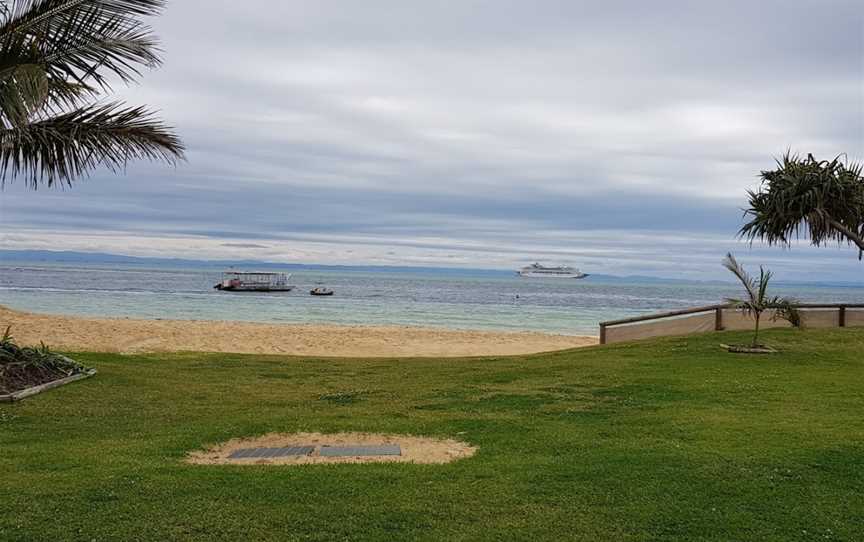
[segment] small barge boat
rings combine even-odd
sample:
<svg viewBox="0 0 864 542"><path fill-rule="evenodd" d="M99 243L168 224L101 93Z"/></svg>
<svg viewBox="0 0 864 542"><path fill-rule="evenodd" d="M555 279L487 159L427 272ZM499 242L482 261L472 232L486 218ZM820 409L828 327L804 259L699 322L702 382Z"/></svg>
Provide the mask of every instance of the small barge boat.
<svg viewBox="0 0 864 542"><path fill-rule="evenodd" d="M236 272L232 271L223 273L223 280L214 286L215 289L223 291L241 291L264 292L285 292L290 291L295 287L287 283L291 275L275 272Z"/></svg>
<svg viewBox="0 0 864 542"><path fill-rule="evenodd" d="M334 294L333 290L328 289L323 287L316 287L310 291L310 295L317 296L331 296Z"/></svg>

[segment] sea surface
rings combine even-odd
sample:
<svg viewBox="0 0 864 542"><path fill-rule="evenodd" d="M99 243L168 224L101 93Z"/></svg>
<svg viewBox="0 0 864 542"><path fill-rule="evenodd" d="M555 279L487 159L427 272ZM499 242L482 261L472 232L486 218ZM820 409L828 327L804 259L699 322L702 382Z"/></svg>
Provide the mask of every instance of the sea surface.
<svg viewBox="0 0 864 542"><path fill-rule="evenodd" d="M178 268L133 264L57 264L2 261L0 265L0 304L15 309L54 314L161 319L228 320L281 323L323 323L361 325L410 325L461 329L522 330L578 335L598 335L598 322L658 311L712 304L741 294L733 283L655 282L649 280L590 277L584 280L522 278L506 273L481 274L425 271L313 270L292 271L291 283L297 288L289 293L236 293L215 291L212 286L222 278L219 268ZM837 302L864 303L864 286L777 285L772 293L811 302ZM309 289L323 285L336 291L333 297L310 297Z"/></svg>

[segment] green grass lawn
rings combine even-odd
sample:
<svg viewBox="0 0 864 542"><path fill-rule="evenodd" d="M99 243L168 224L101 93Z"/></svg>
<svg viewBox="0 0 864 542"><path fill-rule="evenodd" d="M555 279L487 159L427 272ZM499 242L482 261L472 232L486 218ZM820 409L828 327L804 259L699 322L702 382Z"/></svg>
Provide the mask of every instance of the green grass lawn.
<svg viewBox="0 0 864 542"><path fill-rule="evenodd" d="M452 360L418 359L368 359L352 360L197 354L133 356L81 353L73 357L99 370L97 376L0 409L0 540L448 540L864 540L864 329L823 331L774 330L764 339L784 351L770 357L722 353L717 343L746 340L733 333L603 347L534 356ZM445 465L384 464L293 466L193 466L181 462L186 452L215 442L274 431L375 431L460 438L480 448L473 458Z"/></svg>

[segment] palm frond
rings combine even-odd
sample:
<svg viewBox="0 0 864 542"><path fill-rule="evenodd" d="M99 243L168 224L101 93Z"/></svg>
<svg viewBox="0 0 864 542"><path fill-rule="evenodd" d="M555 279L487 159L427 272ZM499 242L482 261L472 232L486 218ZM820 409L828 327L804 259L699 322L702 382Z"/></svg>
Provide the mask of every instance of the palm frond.
<svg viewBox="0 0 864 542"><path fill-rule="evenodd" d="M766 270L763 266L760 266L760 276L758 281L757 296L757 300L760 304L764 303L767 297L767 291L768 285L773 274L770 270Z"/></svg>
<svg viewBox="0 0 864 542"><path fill-rule="evenodd" d="M173 132L143 107L125 108L116 103L78 108L73 111L24 126L5 129L0 134L0 183L5 184L8 177L24 176L29 187L36 188L41 182L51 186L58 182L68 184L76 178L86 175L98 166L105 166L113 171L122 170L130 160L140 159L157 160L173 163L184 158L184 146Z"/></svg>
<svg viewBox="0 0 864 542"><path fill-rule="evenodd" d="M758 307L748 300L744 300L735 298L726 298L726 303L732 308L738 309L740 311L745 314L751 314L757 312Z"/></svg>
<svg viewBox="0 0 864 542"><path fill-rule="evenodd" d="M113 74L127 83L141 75L138 66L155 67L160 64L159 45L150 28L137 20L130 20L124 16L102 17L100 12L81 13L70 20L68 24L54 34L51 40L45 40L41 43L44 60L51 70L72 78L83 85L92 79L97 85L104 88L108 86L107 74Z"/></svg>
<svg viewBox="0 0 864 542"><path fill-rule="evenodd" d="M98 95L100 88L87 83L83 77L72 69L59 64L48 63L41 52L22 41L8 41L0 43L0 113L2 113L4 124L16 126L29 122L33 116L45 113L60 113L66 108L83 104L87 99Z"/></svg>
<svg viewBox="0 0 864 542"><path fill-rule="evenodd" d="M789 298L785 298L775 297L766 303L766 307L774 309L774 314L772 319L776 321L780 319L785 320L795 327L801 327L801 314L797 307L799 301Z"/></svg>
<svg viewBox="0 0 864 542"><path fill-rule="evenodd" d="M13 2L12 16L0 27L0 44L9 57L31 56L35 53L48 72L59 78L70 78L83 85L107 88L109 84L108 75L113 74L128 83L141 74L138 66L155 67L160 63L158 42L151 29L140 20L139 16L158 14L164 2L149 0L30 0Z"/></svg>
<svg viewBox="0 0 864 542"><path fill-rule="evenodd" d="M0 34L8 32L32 32L62 25L68 17L72 17L83 11L98 11L107 16L125 16L129 17L152 16L158 15L164 7L166 0L13 0L7 3L6 18L0 28Z"/></svg>
<svg viewBox="0 0 864 542"><path fill-rule="evenodd" d="M17 126L27 123L34 112L39 110L47 100L50 89L50 81L43 67L37 64L27 63L22 63L0 71L0 112L8 124Z"/></svg>
<svg viewBox="0 0 864 542"><path fill-rule="evenodd" d="M745 270L731 253L728 252L722 263L724 267L734 274L737 277L744 287L752 303L759 299L759 292L758 287L755 281Z"/></svg>

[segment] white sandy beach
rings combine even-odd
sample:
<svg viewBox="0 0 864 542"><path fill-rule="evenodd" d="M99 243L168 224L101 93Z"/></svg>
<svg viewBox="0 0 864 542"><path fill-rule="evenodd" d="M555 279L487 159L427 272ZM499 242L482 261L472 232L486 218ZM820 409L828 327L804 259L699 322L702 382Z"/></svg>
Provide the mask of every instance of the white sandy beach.
<svg viewBox="0 0 864 542"><path fill-rule="evenodd" d="M37 344L41 341L56 350L132 353L192 351L347 357L444 357L510 355L559 350L598 344L597 337L559 335L530 332L510 332L459 330L400 326L374 326L294 325L217 321L143 320L120 318L91 318L36 314L12 310L0 305L0 327L11 326L13 335L19 344Z"/></svg>

